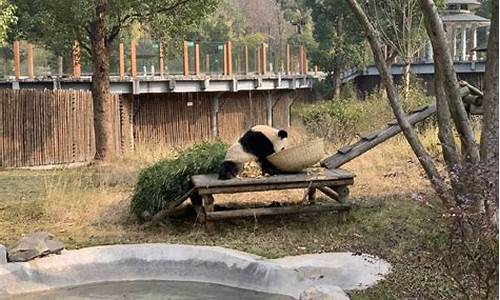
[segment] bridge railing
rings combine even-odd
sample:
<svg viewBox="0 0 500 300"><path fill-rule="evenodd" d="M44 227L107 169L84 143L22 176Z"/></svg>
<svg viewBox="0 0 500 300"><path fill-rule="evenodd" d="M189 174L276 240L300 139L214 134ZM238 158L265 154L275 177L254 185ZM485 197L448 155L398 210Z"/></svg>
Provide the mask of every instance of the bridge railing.
<svg viewBox="0 0 500 300"><path fill-rule="evenodd" d="M242 42L222 41L182 41L178 47L147 39L128 43L117 43L111 47L109 61L110 75L122 78L138 77L198 76L253 76L258 74L263 75L308 75L318 68L310 68L305 47L300 45L261 43L246 44ZM92 73L92 66L89 54L76 41L67 50L57 54L42 47L23 41L15 41L10 48L0 48L0 79L16 80L25 79L37 79L57 77L70 77L74 78L89 77Z"/></svg>

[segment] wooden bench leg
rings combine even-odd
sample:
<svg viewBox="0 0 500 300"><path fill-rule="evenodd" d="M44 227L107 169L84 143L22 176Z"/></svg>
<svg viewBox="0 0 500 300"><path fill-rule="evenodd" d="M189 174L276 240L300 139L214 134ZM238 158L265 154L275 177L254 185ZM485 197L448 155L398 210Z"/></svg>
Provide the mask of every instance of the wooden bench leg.
<svg viewBox="0 0 500 300"><path fill-rule="evenodd" d="M309 188L307 194L307 199L311 204L315 202L316 198L316 188Z"/></svg>
<svg viewBox="0 0 500 300"><path fill-rule="evenodd" d="M190 198L193 208L195 209L196 217L197 222L201 224L205 223L205 215L203 209L203 203L202 198L199 194L195 193Z"/></svg>
<svg viewBox="0 0 500 300"><path fill-rule="evenodd" d="M203 206L205 215L205 226L208 232L213 232L215 228L214 223L213 221L207 221L206 218L206 213L209 213L214 211L214 197L211 195L203 195L202 198L203 202Z"/></svg>

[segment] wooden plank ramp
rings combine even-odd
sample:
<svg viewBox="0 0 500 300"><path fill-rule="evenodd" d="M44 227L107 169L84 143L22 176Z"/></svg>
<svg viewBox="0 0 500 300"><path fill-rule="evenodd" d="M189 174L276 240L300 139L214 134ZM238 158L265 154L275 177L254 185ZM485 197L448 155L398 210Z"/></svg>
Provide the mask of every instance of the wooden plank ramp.
<svg viewBox="0 0 500 300"><path fill-rule="evenodd" d="M373 133L361 137L359 141L354 144L340 148L335 154L325 159L321 163L322 166L329 169L336 169L380 144L400 133L401 129L396 121L394 120L388 123L388 127ZM433 104L429 106L422 107L410 113L407 117L410 124L413 125L426 119L436 113L436 105Z"/></svg>

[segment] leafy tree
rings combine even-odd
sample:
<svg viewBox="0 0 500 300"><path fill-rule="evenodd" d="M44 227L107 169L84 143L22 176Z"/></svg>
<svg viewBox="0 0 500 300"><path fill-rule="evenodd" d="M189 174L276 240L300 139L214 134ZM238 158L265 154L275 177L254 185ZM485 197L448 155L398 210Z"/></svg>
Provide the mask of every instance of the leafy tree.
<svg viewBox="0 0 500 300"><path fill-rule="evenodd" d="M14 15L15 9L15 7L7 2L6 0L0 0L0 46L4 43L7 36L7 32L10 25L16 21L16 19Z"/></svg>
<svg viewBox="0 0 500 300"><path fill-rule="evenodd" d="M11 0L12 4L17 6L17 15L19 22L14 35L19 37L42 44L56 52L68 51L71 46L73 40L77 40L81 46L91 57L93 70L92 81L92 90L94 105L94 119L96 142L96 158L108 160L113 157L112 145L111 108L109 93L109 59L110 51L121 34L135 24L140 24L154 34L155 38L168 40L183 34L205 16L215 9L218 0L144 0L140 1L130 0Z"/></svg>
<svg viewBox="0 0 500 300"><path fill-rule="evenodd" d="M334 96L340 96L341 74L345 69L350 67L361 66L365 64L365 52L366 44L364 35L360 34L361 29L357 21L349 11L344 0L326 0L322 1L306 0L305 4L312 9L312 18L314 22L314 37L318 44L317 48L312 53L313 59L316 64L326 71L332 80Z"/></svg>

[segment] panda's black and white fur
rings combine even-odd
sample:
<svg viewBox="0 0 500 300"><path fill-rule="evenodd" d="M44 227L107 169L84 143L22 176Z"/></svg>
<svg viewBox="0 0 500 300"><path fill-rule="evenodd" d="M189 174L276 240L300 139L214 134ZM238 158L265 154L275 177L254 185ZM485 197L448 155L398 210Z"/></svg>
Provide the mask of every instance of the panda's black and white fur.
<svg viewBox="0 0 500 300"><path fill-rule="evenodd" d="M219 179L230 179L236 177L242 170L245 163L255 161L259 163L263 172L272 175L279 173L279 170L270 163L267 159L268 156L274 153L285 149L287 145L287 141L288 135L287 131L278 129L265 125L256 125L242 135L237 142L230 147L227 152L224 160L219 171Z"/></svg>

